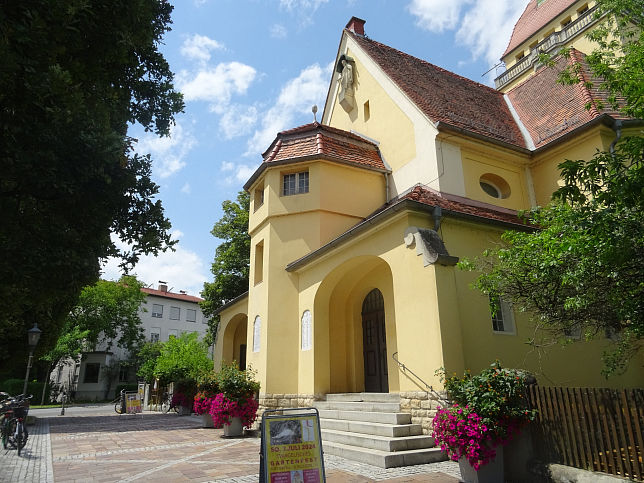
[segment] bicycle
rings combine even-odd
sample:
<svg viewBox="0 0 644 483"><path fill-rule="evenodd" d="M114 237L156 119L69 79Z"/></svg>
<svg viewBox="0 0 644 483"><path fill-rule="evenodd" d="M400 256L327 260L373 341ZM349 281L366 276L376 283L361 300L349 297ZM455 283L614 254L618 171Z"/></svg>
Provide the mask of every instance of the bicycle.
<svg viewBox="0 0 644 483"><path fill-rule="evenodd" d="M172 396L170 393L166 392L163 395L161 405L161 410L163 413L167 413L171 410L174 410L175 413L178 413L178 408L177 406L172 404Z"/></svg>
<svg viewBox="0 0 644 483"><path fill-rule="evenodd" d="M2 432L2 441L4 449L17 449L17 454L20 456L22 450L26 444L28 437L28 431L26 427L26 422L29 406L29 401L33 396L20 395L13 398L8 398L2 401L2 406L1 410L3 419L1 428Z"/></svg>
<svg viewBox="0 0 644 483"><path fill-rule="evenodd" d="M125 401L125 396L124 391L121 391L120 395L110 403L114 404L114 408L116 413L121 415L124 411Z"/></svg>

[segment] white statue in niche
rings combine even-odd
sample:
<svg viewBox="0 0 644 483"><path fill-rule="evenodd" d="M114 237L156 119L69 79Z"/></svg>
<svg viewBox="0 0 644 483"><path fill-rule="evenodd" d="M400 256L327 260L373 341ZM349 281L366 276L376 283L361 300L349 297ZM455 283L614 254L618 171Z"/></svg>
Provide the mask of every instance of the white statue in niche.
<svg viewBox="0 0 644 483"><path fill-rule="evenodd" d="M339 60L336 70L339 74L338 81L339 85L338 100L340 104L345 110L346 112L350 112L355 107L354 88L354 70L351 58L344 55L342 55Z"/></svg>

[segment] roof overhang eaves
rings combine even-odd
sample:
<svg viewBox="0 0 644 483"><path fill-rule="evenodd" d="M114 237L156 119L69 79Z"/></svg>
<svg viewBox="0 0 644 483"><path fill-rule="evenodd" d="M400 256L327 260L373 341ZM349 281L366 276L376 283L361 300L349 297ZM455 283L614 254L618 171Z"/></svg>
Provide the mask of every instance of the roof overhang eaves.
<svg viewBox="0 0 644 483"><path fill-rule="evenodd" d="M436 122L436 127L440 132L441 130L455 132L480 140L489 142L524 154L529 154L533 151L525 147L518 146L518 145L502 141L492 137L483 135L470 130L452 125L443 121Z"/></svg>
<svg viewBox="0 0 644 483"><path fill-rule="evenodd" d="M214 316L219 314L223 311L239 302L244 299L248 297L249 293L248 291L247 291L236 297L230 301L226 303L213 312Z"/></svg>
<svg viewBox="0 0 644 483"><path fill-rule="evenodd" d="M618 119L607 113L604 113L579 126L557 138L535 149L531 154L539 154L547 149L551 148L556 145L564 142L571 138L576 136L581 132L596 126L602 124L614 130L617 121L621 121L622 125L622 128L634 127L644 125L644 120L636 119Z"/></svg>
<svg viewBox="0 0 644 483"><path fill-rule="evenodd" d="M311 262L330 252L356 236L370 229L372 226L380 223L403 210L429 213L433 213L436 205L429 204L413 200L406 198L395 203L374 215L364 220L336 238L314 251L288 264L284 269L288 272L293 272L302 268ZM506 228L515 230L526 231L534 231L536 228L518 223L513 223L471 214L463 213L447 209L442 209L442 215Z"/></svg>
<svg viewBox="0 0 644 483"><path fill-rule="evenodd" d="M327 161L348 166L369 170L385 174L391 172L391 170L385 168L381 168L344 160L344 159L326 154L311 154L313 155L302 156L280 160L279 161L263 162L251 176L247 182L243 185L243 189L248 191L250 188L266 169L273 167L281 166L303 162L318 161Z"/></svg>

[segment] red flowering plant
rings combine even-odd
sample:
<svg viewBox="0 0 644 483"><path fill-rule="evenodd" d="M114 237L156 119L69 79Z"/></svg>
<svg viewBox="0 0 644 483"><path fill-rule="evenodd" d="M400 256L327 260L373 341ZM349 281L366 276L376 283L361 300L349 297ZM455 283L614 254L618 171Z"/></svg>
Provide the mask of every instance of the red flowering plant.
<svg viewBox="0 0 644 483"><path fill-rule="evenodd" d="M462 377L446 375L443 369L438 371L450 399L455 403L451 407L439 408L433 422L434 439L453 461L465 457L475 470L490 462L496 455L495 447L501 444L506 444L525 425L536 417L536 411L527 406L526 389L527 385L534 382L534 377L524 371L503 368L497 360L489 368L474 377L467 371Z"/></svg>
<svg viewBox="0 0 644 483"><path fill-rule="evenodd" d="M217 382L220 393L216 395L210 409L214 424L230 424L232 417L241 417L243 427L249 428L254 423L259 405L256 396L259 391L259 383L254 379L255 373L251 370L240 370L234 362L230 364L224 364L217 376Z"/></svg>
<svg viewBox="0 0 644 483"><path fill-rule="evenodd" d="M184 406L185 407L191 408L193 404L193 399L195 391L195 380L187 378L185 379L180 379L174 383L174 389L172 397L171 404L174 407Z"/></svg>

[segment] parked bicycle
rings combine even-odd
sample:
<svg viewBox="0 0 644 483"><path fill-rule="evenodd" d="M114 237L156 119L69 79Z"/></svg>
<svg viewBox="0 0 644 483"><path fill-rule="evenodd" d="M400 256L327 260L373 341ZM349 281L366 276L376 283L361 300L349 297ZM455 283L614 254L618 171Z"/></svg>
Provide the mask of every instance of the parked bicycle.
<svg viewBox="0 0 644 483"><path fill-rule="evenodd" d="M17 449L18 456L26 444L28 437L28 431L26 425L26 420L30 403L31 395L27 396L23 394L11 398L7 393L1 393L0 396L5 396L1 402L0 411L2 419L1 426L1 433L3 449Z"/></svg>
<svg viewBox="0 0 644 483"><path fill-rule="evenodd" d="M116 413L118 414L122 414L125 410L125 404L126 406L125 397L125 392L126 391L122 390L119 396L110 403L114 404L114 408Z"/></svg>
<svg viewBox="0 0 644 483"><path fill-rule="evenodd" d="M178 412L178 408L177 406L172 404L172 394L168 392L164 392L161 403L161 410L163 413L167 413L171 410L174 410L174 412Z"/></svg>

